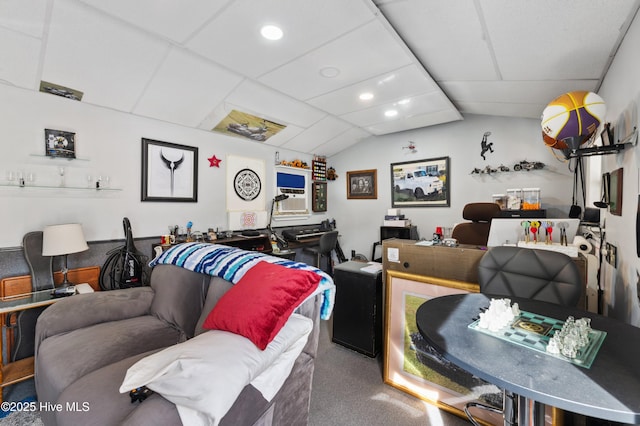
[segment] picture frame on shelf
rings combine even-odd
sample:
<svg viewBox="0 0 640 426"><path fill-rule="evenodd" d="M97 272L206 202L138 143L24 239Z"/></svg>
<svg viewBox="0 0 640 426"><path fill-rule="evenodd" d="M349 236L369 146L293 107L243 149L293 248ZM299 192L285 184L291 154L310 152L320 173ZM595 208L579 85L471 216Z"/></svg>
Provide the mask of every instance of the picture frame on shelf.
<svg viewBox="0 0 640 426"><path fill-rule="evenodd" d="M52 129L44 129L45 137L45 155L48 157L57 158L76 159L76 135L74 132Z"/></svg>
<svg viewBox="0 0 640 426"><path fill-rule="evenodd" d="M198 170L198 148L194 147L144 138L142 138L142 158L141 201L184 202L197 202Z"/></svg>
<svg viewBox="0 0 640 426"><path fill-rule="evenodd" d="M446 411L459 415L464 417L464 407L467 402L475 401L495 406L502 406L502 390L472 375L444 358L422 338L416 323L416 311L420 305L430 299L437 297L455 294L475 293L480 290L477 284L388 270L386 277L386 295L384 365L384 382L398 389L430 403ZM494 413L481 411L475 415L489 424L502 424L501 416ZM481 397L474 396L482 389Z"/></svg>
<svg viewBox="0 0 640 426"><path fill-rule="evenodd" d="M368 170L348 171L347 174L347 199L377 199L377 168Z"/></svg>
<svg viewBox="0 0 640 426"><path fill-rule="evenodd" d="M450 207L450 157L445 157L434 158L394 163L390 164L391 178L391 186L392 207Z"/></svg>

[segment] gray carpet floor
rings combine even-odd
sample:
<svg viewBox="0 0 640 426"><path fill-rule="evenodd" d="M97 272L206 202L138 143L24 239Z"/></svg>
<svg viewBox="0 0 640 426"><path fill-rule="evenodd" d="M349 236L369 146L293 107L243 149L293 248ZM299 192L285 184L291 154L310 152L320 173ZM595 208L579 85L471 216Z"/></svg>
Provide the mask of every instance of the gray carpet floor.
<svg viewBox="0 0 640 426"><path fill-rule="evenodd" d="M321 321L321 329L318 355L316 359L310 408L309 426L391 425L414 426L448 426L469 425L467 420L441 410L434 406L405 393L383 382L383 374L382 357L371 358L331 342L332 321Z"/></svg>

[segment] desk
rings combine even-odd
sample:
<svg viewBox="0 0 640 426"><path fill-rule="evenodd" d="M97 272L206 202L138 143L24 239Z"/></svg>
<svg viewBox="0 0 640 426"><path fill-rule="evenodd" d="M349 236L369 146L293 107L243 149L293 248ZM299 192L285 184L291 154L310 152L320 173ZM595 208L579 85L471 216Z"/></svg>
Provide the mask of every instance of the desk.
<svg viewBox="0 0 640 426"><path fill-rule="evenodd" d="M417 326L423 337L447 359L479 377L519 396L521 407L529 407L528 400L536 401L538 406L544 404L592 417L618 422L635 424L640 422L640 369L638 365L640 358L640 329L616 320L581 310L548 303L512 297L512 302L517 302L522 310L564 320L571 314L576 318L590 317L592 329L608 332L606 337L590 369L580 367L563 360L503 341L495 337L469 329L468 325L476 318L481 309L489 306L490 297L483 294L466 294L440 297L429 300L419 307L416 316ZM525 409L519 413L520 425L529 424L529 412ZM545 419L534 416L533 423L537 424Z"/></svg>
<svg viewBox="0 0 640 426"><path fill-rule="evenodd" d="M5 297L0 298L0 315L26 310L49 305L57 302L60 298L53 298L49 289L37 292L29 293L24 295ZM34 357L32 356L2 366L0 369L0 403L2 400L2 388L28 379L34 377ZM0 338L0 355L3 350L1 335Z"/></svg>

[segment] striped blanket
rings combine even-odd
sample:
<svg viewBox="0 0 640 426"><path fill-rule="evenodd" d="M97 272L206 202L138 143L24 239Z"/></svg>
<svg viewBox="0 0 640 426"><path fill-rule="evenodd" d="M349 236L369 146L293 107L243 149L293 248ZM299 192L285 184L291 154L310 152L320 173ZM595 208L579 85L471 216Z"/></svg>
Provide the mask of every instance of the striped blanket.
<svg viewBox="0 0 640 426"><path fill-rule="evenodd" d="M310 265L260 253L223 245L206 243L182 243L174 246L164 252L149 263L150 267L160 264L169 264L179 266L197 272L220 277L232 283L236 284L249 269L261 261L277 264L288 268L304 270L314 272L322 277L316 293L322 293L323 297L321 312L321 319L328 320L332 311L335 298L335 286L331 277L323 271Z"/></svg>

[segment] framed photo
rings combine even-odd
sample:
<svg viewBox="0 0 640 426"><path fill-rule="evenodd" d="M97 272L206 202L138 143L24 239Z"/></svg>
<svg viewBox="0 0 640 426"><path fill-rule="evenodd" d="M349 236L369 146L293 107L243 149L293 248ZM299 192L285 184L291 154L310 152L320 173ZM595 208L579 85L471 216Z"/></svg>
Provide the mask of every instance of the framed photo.
<svg viewBox="0 0 640 426"><path fill-rule="evenodd" d="M416 312L419 306L429 299L445 295L478 292L480 287L476 284L387 270L386 275L386 300L384 364L384 382L390 385L457 415L464 417L464 407L467 402L477 401L501 408L503 395L501 389L476 377L445 359L423 339L416 326ZM502 424L501 415L482 410L474 410L474 415L491 424Z"/></svg>
<svg viewBox="0 0 640 426"><path fill-rule="evenodd" d="M349 171L347 173L347 199L377 199L377 169L373 169L369 170Z"/></svg>
<svg viewBox="0 0 640 426"><path fill-rule="evenodd" d="M623 200L622 196L623 186L623 168L619 168L611 172L609 176L609 208L612 215L622 216L622 204Z"/></svg>
<svg viewBox="0 0 640 426"><path fill-rule="evenodd" d="M448 156L439 158L427 159L416 161L411 161L391 164L391 181L392 207L450 207L450 160Z"/></svg>
<svg viewBox="0 0 640 426"><path fill-rule="evenodd" d="M73 159L76 158L76 150L75 133L65 131L50 129L45 129L45 152L46 156L53 157Z"/></svg>
<svg viewBox="0 0 640 426"><path fill-rule="evenodd" d="M141 201L197 202L198 151L199 148L142 138L142 176Z"/></svg>

